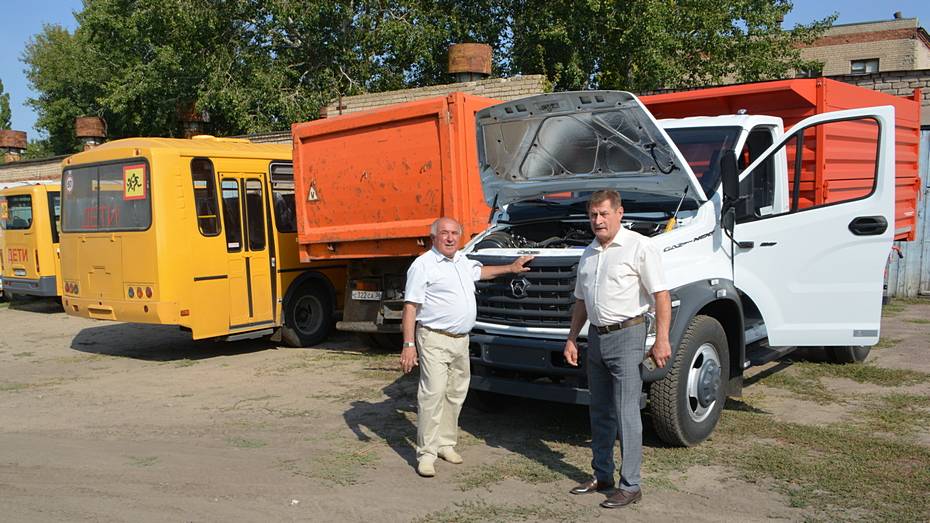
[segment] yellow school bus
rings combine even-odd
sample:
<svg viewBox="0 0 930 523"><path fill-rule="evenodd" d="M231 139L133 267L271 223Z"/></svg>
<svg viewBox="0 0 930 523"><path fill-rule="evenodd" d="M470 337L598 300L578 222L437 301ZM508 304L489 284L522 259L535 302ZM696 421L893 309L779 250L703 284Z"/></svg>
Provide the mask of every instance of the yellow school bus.
<svg viewBox="0 0 930 523"><path fill-rule="evenodd" d="M6 296L18 294L47 297L61 296L62 288L60 273L59 244L60 188L57 183L28 182L4 188L0 192L0 271L2 284L0 288Z"/></svg>
<svg viewBox="0 0 930 523"><path fill-rule="evenodd" d="M63 305L69 314L93 319L175 325L191 332L193 339L217 338L240 339L275 334L292 346L310 346L323 340L329 333L335 312L340 309L345 278L344 263L300 264L297 248L291 149L289 145L253 144L243 140L202 136L191 139L133 138L113 141L67 158L63 163L61 245L62 255Z"/></svg>

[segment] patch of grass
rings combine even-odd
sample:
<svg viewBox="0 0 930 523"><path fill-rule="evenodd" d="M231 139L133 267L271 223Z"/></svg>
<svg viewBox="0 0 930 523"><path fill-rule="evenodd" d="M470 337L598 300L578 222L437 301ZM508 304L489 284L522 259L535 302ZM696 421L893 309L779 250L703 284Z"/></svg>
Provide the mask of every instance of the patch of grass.
<svg viewBox="0 0 930 523"><path fill-rule="evenodd" d="M4 302L0 302L0 309L4 309L9 307L9 302L7 301L2 301Z"/></svg>
<svg viewBox="0 0 930 523"><path fill-rule="evenodd" d="M879 342L876 345L872 346L872 350L880 349L891 348L897 345L897 344L903 340L899 338L880 338Z"/></svg>
<svg viewBox="0 0 930 523"><path fill-rule="evenodd" d="M772 477L794 507L807 507L835 518L837 508L850 513L864 513L866 519L905 521L924 521L930 518L930 497L925 494L930 481L930 448L865 432L861 428L851 424L816 426L779 422L768 415L742 411L728 411L721 421L717 433L728 438L733 451L719 453L720 462L738 469L747 481L757 481L760 476Z"/></svg>
<svg viewBox="0 0 930 523"><path fill-rule="evenodd" d="M77 380L77 378L71 377L67 378L57 378L40 382L31 383L11 382L0 382L0 392L17 392L29 389L47 387L64 384L64 383Z"/></svg>
<svg viewBox="0 0 930 523"><path fill-rule="evenodd" d="M930 425L930 397L921 395L897 393L882 396L878 401L873 402L862 409L861 414L864 419L862 425L864 430L902 435L910 435Z"/></svg>
<svg viewBox="0 0 930 523"><path fill-rule="evenodd" d="M33 352L26 351L24 352L16 353L12 354L13 357L20 358L30 357L35 356Z"/></svg>
<svg viewBox="0 0 930 523"><path fill-rule="evenodd" d="M910 319L906 319L903 321L916 324L930 324L930 319L917 318L914 318Z"/></svg>
<svg viewBox="0 0 930 523"><path fill-rule="evenodd" d="M380 368L396 368L395 374L400 374L397 354L389 354L374 352L318 349L299 354L287 359L273 367L257 370L257 375L271 374L276 375L287 374L291 372L308 369L318 370L338 367L357 362L365 362L369 367Z"/></svg>
<svg viewBox="0 0 930 523"><path fill-rule="evenodd" d="M481 487L489 489L493 485L509 478L516 479L526 483L533 484L549 483L560 480L563 476L541 463L520 455L511 455L491 464L482 465L468 470L458 478L459 487L463 491Z"/></svg>
<svg viewBox="0 0 930 523"><path fill-rule="evenodd" d="M699 449L675 447L662 447L644 446L644 468L651 474L666 474L674 472L685 472L690 468L694 466L715 464L717 451L712 446L706 446Z"/></svg>
<svg viewBox="0 0 930 523"><path fill-rule="evenodd" d="M363 470L375 468L381 460L377 452L380 444L369 444L367 445L356 445L352 448L336 451L323 452L312 459L309 465L309 470L301 470L295 462L290 463L284 462L285 468L296 474L322 480L329 484L348 486L358 484L364 475Z"/></svg>
<svg viewBox="0 0 930 523"><path fill-rule="evenodd" d="M907 369L891 369L868 364L855 364L839 365L827 363L800 362L793 366L798 368L802 374L811 378L829 377L850 379L859 383L865 383L889 387L911 385L930 381L930 374Z"/></svg>
<svg viewBox="0 0 930 523"><path fill-rule="evenodd" d="M160 457L154 456L128 456L130 460L130 465L140 467L147 467L153 465L157 463Z"/></svg>
<svg viewBox="0 0 930 523"><path fill-rule="evenodd" d="M813 401L820 404L836 403L840 400L836 395L832 393L814 376L795 372L792 367L765 377L759 382L768 386L788 391L806 400Z"/></svg>
<svg viewBox="0 0 930 523"><path fill-rule="evenodd" d="M433 523L453 521L459 523L491 523L521 521L579 521L590 519L595 515L592 509L582 509L567 507L553 507L540 504L535 504L528 506L509 504L494 504L479 500L453 503L453 507L430 513L414 520L415 523Z"/></svg>
<svg viewBox="0 0 930 523"><path fill-rule="evenodd" d="M250 439L239 437L230 437L225 440L231 445L238 448L261 448L267 446L267 443L261 440L254 439Z"/></svg>
<svg viewBox="0 0 930 523"><path fill-rule="evenodd" d="M359 386L350 388L337 393L319 393L311 394L307 397L320 400L328 400L337 403L341 403L355 401L366 401L379 399L383 397L383 393L381 385L374 385L372 386Z"/></svg>
<svg viewBox="0 0 930 523"><path fill-rule="evenodd" d="M922 297L897 297L892 299L892 304L911 305L930 305L930 299Z"/></svg>
<svg viewBox="0 0 930 523"><path fill-rule="evenodd" d="M894 301L882 306L882 316L893 316L899 313L904 311L906 309L905 304Z"/></svg>

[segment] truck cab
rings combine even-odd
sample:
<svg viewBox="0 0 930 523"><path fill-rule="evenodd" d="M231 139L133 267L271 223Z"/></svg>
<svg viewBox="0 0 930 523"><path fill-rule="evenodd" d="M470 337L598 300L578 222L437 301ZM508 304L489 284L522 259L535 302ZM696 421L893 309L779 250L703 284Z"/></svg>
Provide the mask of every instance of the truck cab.
<svg viewBox="0 0 930 523"><path fill-rule="evenodd" d="M478 321L471 337L472 389L581 404L588 402L583 338L578 368L569 366L561 356L570 323L576 265L584 248L593 241L586 210L587 194L608 187L620 191L624 208L623 226L648 237L660 252L672 296L671 360L667 367L645 372L642 405L650 407L658 435L671 444L698 444L714 430L727 396L741 393L743 369L792 346L828 346L844 352L878 342L883 268L893 238L894 206L894 108L886 107L851 110L812 116L783 133L780 117L753 115L656 120L635 96L620 91L546 94L490 107L477 114L479 161L486 199L495 209L490 228L465 246L469 257L490 264L503 263L521 255L534 255L530 272L478 283ZM827 198L818 190L829 180L833 191Z"/></svg>

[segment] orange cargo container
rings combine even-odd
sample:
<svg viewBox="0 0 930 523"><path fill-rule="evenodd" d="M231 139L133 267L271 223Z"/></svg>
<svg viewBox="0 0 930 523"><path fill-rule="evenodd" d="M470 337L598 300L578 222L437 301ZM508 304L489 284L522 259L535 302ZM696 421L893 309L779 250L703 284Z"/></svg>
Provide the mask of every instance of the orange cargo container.
<svg viewBox="0 0 930 523"><path fill-rule="evenodd" d="M485 203L478 170L475 113L500 101L455 93L445 96L293 125L292 130L299 247L302 260L348 260L348 272L342 321L336 323L339 330L365 333L369 343L388 349L400 350L400 326L406 270L415 257L430 248L429 225L440 216L453 217L463 224L465 240L486 229L491 210Z"/></svg>
<svg viewBox="0 0 930 523"><path fill-rule="evenodd" d="M640 98L657 119L734 114L744 110L750 114L777 116L783 119L785 127L789 128L802 119L817 114L838 110L888 105L895 106L896 126L896 206L895 240L913 240L916 234L917 204L920 193L919 164L920 112L920 90L916 88L911 98L898 97L828 79L818 78L755 83L647 96ZM867 192L873 185L873 180L860 180L843 175L851 170L842 167L856 161L857 151L865 145L859 134L874 131L852 125L843 128L843 135L826 135L824 125L806 140L799 194L800 207L828 203L833 199L848 199L851 192Z"/></svg>
<svg viewBox="0 0 930 523"><path fill-rule="evenodd" d="M466 239L486 228L490 211L484 200L477 165L475 112L500 101L459 93L293 125L292 130L300 251L302 260L349 259L414 256L429 248L428 230L431 223L440 216L454 217L464 225Z"/></svg>

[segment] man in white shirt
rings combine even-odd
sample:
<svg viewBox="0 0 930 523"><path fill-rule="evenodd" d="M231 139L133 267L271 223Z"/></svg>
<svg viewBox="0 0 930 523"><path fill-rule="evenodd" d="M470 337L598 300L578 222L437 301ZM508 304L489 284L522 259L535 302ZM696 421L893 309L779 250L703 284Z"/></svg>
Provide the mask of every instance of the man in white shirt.
<svg viewBox="0 0 930 523"><path fill-rule="evenodd" d="M456 452L459 413L466 397L470 379L469 342L468 334L476 322L475 280L492 279L503 274L527 272L530 268L523 266L533 258L526 255L507 265L487 266L469 259L458 250L462 234L462 225L450 218L440 218L431 225L432 249L418 257L407 271L402 324L404 340L400 363L406 374L419 364L417 453L419 474L427 478L435 475L434 463L437 457L456 464L461 463L463 458Z"/></svg>
<svg viewBox="0 0 930 523"><path fill-rule="evenodd" d="M578 365L577 337L586 320L591 322L588 331L587 370L590 394L590 412L594 477L571 490L574 495L608 491L614 488L614 443L619 433L622 459L620 487L600 505L606 508L619 508L641 500L640 473L642 458L642 427L640 404L643 383L639 367L644 358L646 327L643 316L654 301L656 317L656 341L649 353L658 367L664 367L670 357L669 328L671 314L670 299L659 255L648 238L621 226L623 212L619 192L606 190L593 193L588 204L589 221L596 238L585 250L579 261L575 291L575 302L570 330L564 351L565 359L572 365Z"/></svg>

